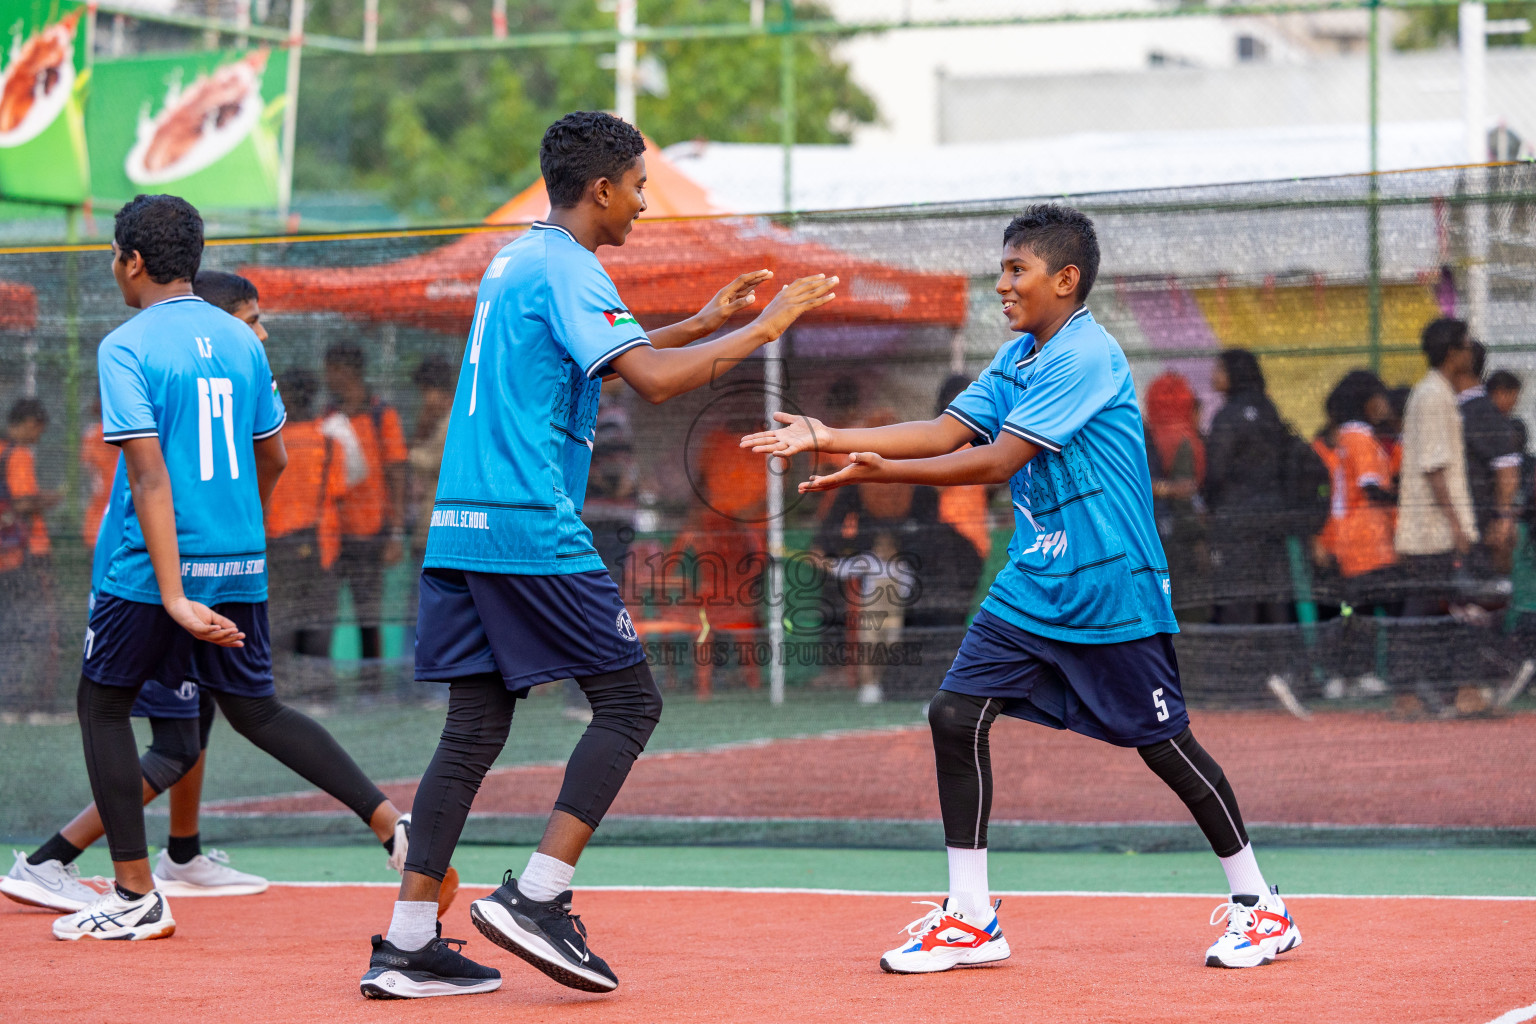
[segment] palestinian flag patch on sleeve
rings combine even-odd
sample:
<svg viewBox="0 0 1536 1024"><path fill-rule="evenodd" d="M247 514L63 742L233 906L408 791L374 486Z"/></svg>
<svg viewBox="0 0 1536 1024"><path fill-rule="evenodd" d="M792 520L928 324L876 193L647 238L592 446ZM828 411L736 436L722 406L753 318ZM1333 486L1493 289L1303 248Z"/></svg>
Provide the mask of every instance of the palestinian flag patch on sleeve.
<svg viewBox="0 0 1536 1024"><path fill-rule="evenodd" d="M603 311L611 327L629 326L639 326L637 321L630 312L623 308L617 308Z"/></svg>

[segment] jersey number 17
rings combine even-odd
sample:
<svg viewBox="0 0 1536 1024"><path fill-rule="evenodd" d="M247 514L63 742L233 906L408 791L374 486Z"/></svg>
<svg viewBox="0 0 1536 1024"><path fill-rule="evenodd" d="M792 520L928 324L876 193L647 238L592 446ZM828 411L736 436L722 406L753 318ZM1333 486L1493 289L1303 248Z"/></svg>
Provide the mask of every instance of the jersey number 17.
<svg viewBox="0 0 1536 1024"><path fill-rule="evenodd" d="M233 383L229 378L198 378L200 480L209 481L214 475L213 419L222 419L231 479L239 478L238 457L235 441L233 407Z"/></svg>

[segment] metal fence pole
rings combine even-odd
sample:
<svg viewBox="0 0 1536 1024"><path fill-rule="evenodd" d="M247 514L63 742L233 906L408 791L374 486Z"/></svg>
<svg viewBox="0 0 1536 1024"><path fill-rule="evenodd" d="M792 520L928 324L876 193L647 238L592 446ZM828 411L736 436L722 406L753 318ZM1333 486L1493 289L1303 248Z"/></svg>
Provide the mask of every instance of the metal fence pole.
<svg viewBox="0 0 1536 1024"><path fill-rule="evenodd" d="M794 14L792 0L782 0L783 18L781 44L781 144L783 149L782 160L782 185L783 207L786 212L794 210L793 187L793 154L796 132L796 87L794 65Z"/></svg>
<svg viewBox="0 0 1536 1024"><path fill-rule="evenodd" d="M278 214L280 219L287 220L290 211L297 128L297 109L299 94L301 58L304 44L304 26L306 14L306 0L293 0L288 31L288 60L285 90L286 101L283 113L281 167L278 185Z"/></svg>
<svg viewBox="0 0 1536 1024"><path fill-rule="evenodd" d="M1379 375L1381 370L1381 321L1382 307L1379 186L1379 169L1380 85L1381 65L1380 0L1369 0L1369 55L1368 59L1369 95L1369 176L1367 213L1368 217L1368 316L1371 371Z"/></svg>
<svg viewBox="0 0 1536 1024"><path fill-rule="evenodd" d="M1486 6L1482 3L1460 3L1458 24L1461 59L1462 106L1465 150L1464 158L1471 164L1482 164L1488 160L1486 129ZM1467 311L1465 317L1474 333L1486 331L1489 297L1488 264L1488 209L1485 201L1478 201L1475 193L1466 211L1467 243ZM1475 183L1480 193L1486 179L1475 171L1469 171L1469 184Z"/></svg>

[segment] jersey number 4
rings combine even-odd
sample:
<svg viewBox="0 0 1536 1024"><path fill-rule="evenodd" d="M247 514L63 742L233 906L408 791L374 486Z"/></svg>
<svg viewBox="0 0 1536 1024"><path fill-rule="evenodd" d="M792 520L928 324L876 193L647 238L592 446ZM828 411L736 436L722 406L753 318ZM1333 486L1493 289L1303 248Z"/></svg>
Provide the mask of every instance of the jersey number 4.
<svg viewBox="0 0 1536 1024"><path fill-rule="evenodd" d="M224 439L227 450L230 476L234 480L239 478L238 456L236 447L233 408L233 386L230 378L198 378L200 479L204 481L212 480L215 471L213 419L222 419Z"/></svg>

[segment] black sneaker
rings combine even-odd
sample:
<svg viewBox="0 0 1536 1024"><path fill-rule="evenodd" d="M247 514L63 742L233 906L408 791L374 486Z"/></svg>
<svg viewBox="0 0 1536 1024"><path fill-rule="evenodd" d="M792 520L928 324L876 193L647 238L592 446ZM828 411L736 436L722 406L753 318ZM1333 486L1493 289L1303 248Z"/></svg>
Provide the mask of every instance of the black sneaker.
<svg viewBox="0 0 1536 1024"><path fill-rule="evenodd" d="M362 994L369 999L401 999L470 994L494 991L502 985L499 971L474 963L458 951L464 946L463 940L443 939L439 922L436 937L420 950L402 951L379 935L372 936L373 953L360 985Z"/></svg>
<svg viewBox="0 0 1536 1024"><path fill-rule="evenodd" d="M480 932L493 942L523 959L559 983L578 990L600 993L610 992L618 986L618 980L607 964L588 949L585 928L578 917L570 913L572 892L566 891L550 902L535 902L520 892L511 871L507 871L502 886L489 896L473 901L470 910L471 919Z"/></svg>

